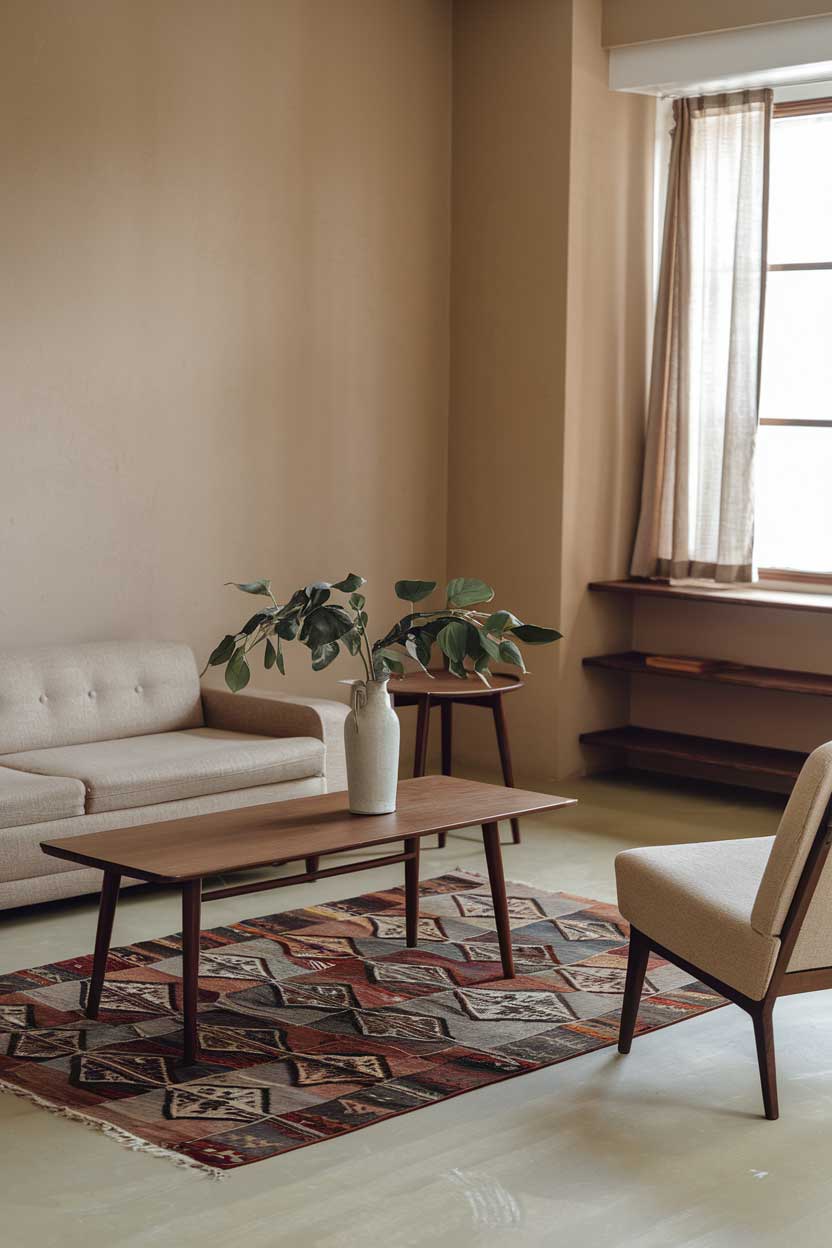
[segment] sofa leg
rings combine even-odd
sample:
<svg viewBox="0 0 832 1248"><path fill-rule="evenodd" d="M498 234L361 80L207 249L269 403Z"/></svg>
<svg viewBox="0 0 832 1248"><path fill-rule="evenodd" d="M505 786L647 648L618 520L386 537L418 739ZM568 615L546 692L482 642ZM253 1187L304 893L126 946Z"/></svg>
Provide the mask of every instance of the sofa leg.
<svg viewBox="0 0 832 1248"><path fill-rule="evenodd" d="M630 1050L635 1028L640 1000L647 967L650 946L646 937L635 928L631 928L628 961L621 1015L618 1048L620 1053L627 1054Z"/></svg>
<svg viewBox="0 0 832 1248"><path fill-rule="evenodd" d="M779 1113L772 1012L773 1002L762 1001L752 1013L763 1100L766 1119L773 1121L778 1119Z"/></svg>
<svg viewBox="0 0 832 1248"><path fill-rule="evenodd" d="M306 857L305 862L306 872L309 874L316 874L319 868L319 855Z"/></svg>

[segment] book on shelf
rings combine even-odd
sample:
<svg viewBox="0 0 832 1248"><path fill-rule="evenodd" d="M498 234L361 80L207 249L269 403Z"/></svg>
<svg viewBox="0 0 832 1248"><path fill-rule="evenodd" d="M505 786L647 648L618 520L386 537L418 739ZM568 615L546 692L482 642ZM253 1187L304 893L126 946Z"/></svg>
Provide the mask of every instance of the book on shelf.
<svg viewBox="0 0 832 1248"><path fill-rule="evenodd" d="M716 660L690 656L672 655L646 655L644 664L652 669L695 674L704 673L714 668L717 664Z"/></svg>

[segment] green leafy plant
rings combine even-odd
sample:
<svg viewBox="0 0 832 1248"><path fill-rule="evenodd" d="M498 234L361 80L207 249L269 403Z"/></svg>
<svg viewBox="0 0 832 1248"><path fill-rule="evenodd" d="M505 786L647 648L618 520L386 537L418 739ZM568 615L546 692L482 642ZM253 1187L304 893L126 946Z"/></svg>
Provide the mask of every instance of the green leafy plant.
<svg viewBox="0 0 832 1248"><path fill-rule="evenodd" d="M366 681L404 673L407 658L427 673L435 644L445 657L447 668L455 677L464 678L473 673L488 686L491 662L501 662L527 670L518 643L541 646L558 640L562 634L553 629L523 623L508 610L486 611L475 609L493 601L494 589L478 578L455 577L447 585L443 608L416 609L436 591L436 581L399 580L394 587L397 597L412 607L382 638L369 642L364 578L352 572L338 582L317 581L295 591L285 603L277 602L269 580L230 584L244 593L269 599L236 633L226 635L211 653L206 666L225 666L225 682L234 692L244 688L251 678L250 654L262 645L264 667L285 674L284 645L296 639L310 650L313 671L328 667L344 648L361 661ZM333 593L343 595L343 601L333 597Z"/></svg>

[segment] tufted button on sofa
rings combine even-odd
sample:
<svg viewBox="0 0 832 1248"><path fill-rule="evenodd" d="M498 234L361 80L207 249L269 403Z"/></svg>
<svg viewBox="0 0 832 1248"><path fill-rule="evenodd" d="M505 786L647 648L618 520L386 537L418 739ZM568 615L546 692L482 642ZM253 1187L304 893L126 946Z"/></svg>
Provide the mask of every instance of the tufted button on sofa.
<svg viewBox="0 0 832 1248"><path fill-rule="evenodd" d="M158 642L113 642L0 651L0 909L99 890L101 873L45 856L40 849L41 840L138 825L345 788L343 722L348 710L342 703L248 691L238 694L201 687L194 654L185 644Z"/></svg>

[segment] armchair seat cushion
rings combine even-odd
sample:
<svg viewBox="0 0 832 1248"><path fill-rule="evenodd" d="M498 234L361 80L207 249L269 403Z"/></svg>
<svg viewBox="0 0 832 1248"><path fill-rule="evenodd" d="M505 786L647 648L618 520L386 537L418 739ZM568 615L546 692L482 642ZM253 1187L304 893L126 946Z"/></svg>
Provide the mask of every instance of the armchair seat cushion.
<svg viewBox="0 0 832 1248"><path fill-rule="evenodd" d="M37 775L0 766L0 828L9 828L84 815L85 803L84 785L76 779Z"/></svg>
<svg viewBox="0 0 832 1248"><path fill-rule="evenodd" d="M90 814L131 808L324 775L325 750L322 741L309 737L272 738L213 728L198 728L31 751L0 757L0 764L39 777L65 777L57 783L80 785L86 793L86 813Z"/></svg>
<svg viewBox="0 0 832 1248"><path fill-rule="evenodd" d="M652 940L755 1000L762 999L773 970L780 944L779 938L756 931L751 924L751 914L761 879L770 855L773 837L632 849L618 854L615 860L619 910L630 923Z"/></svg>

